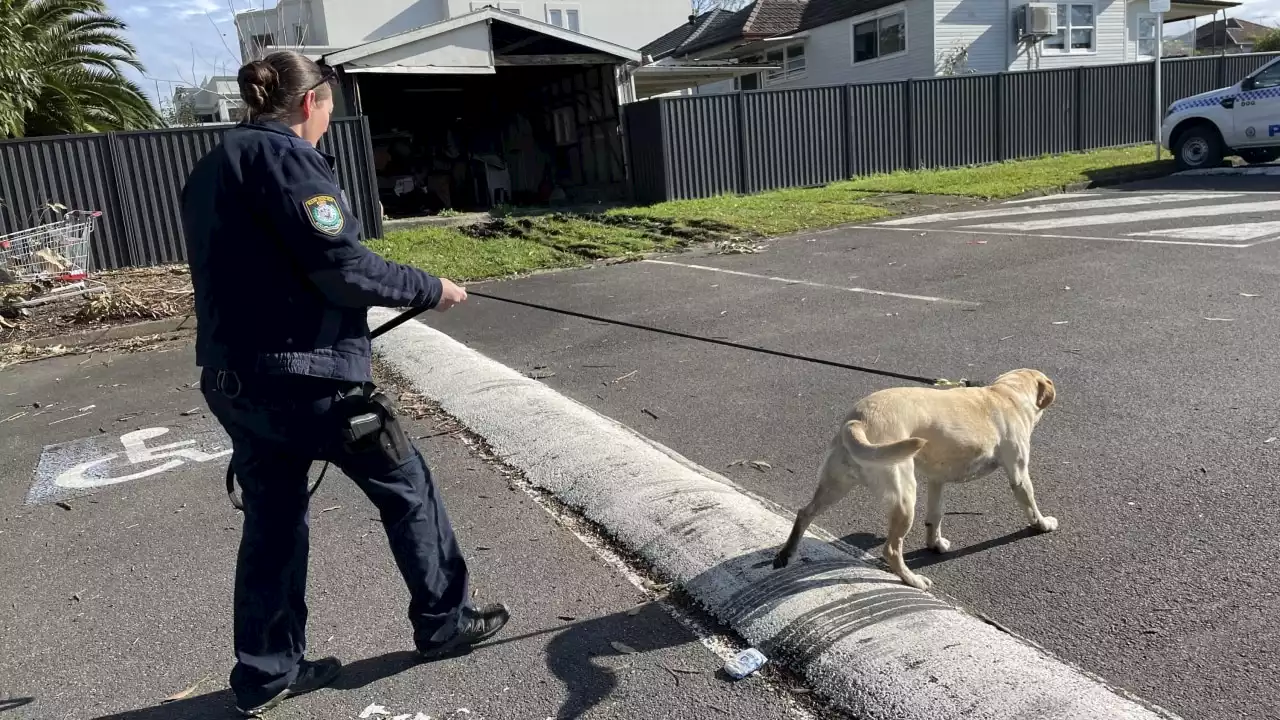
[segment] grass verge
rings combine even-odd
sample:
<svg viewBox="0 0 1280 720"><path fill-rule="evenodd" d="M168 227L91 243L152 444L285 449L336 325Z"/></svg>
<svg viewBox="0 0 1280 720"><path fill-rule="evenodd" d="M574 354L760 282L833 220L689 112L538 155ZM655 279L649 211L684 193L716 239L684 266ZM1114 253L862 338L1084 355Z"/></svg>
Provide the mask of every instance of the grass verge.
<svg viewBox="0 0 1280 720"><path fill-rule="evenodd" d="M370 247L389 259L418 266L432 273L460 281L472 281L545 269L581 266L593 260L624 257L708 242L730 243L882 218L895 212L877 204L877 195L886 193L961 196L988 199L1007 198L1033 191L1055 190L1076 182L1120 177L1131 173L1169 169L1171 162L1154 163L1152 145L1044 157L968 168L901 172L860 178L819 188L778 190L749 196L728 195L705 199L674 201L643 207L617 209L589 216L559 213L502 218L476 225L456 227L418 227L388 232L384 238L370 242Z"/></svg>
<svg viewBox="0 0 1280 720"><path fill-rule="evenodd" d="M938 170L905 171L859 178L839 185L847 189L881 193L904 193L971 196L976 198L995 199L1012 197L1029 192L1058 189L1077 182L1103 180L1137 172L1172 170L1172 160L1154 162L1154 145L1138 146L1052 156L973 167Z"/></svg>

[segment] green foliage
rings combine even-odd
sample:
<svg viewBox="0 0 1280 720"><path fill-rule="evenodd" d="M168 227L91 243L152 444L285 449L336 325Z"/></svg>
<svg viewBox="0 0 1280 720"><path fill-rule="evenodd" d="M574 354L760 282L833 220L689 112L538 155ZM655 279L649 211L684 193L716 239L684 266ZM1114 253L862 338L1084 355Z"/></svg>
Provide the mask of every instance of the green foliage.
<svg viewBox="0 0 1280 720"><path fill-rule="evenodd" d="M127 25L117 17L108 14L104 0L0 0L0 113L0 137L22 137L146 128L161 124L159 114L139 86L123 75L124 66L143 71L135 46L122 35Z"/></svg>
<svg viewBox="0 0 1280 720"><path fill-rule="evenodd" d="M1254 44L1254 52L1273 52L1280 51L1280 27L1269 31Z"/></svg>

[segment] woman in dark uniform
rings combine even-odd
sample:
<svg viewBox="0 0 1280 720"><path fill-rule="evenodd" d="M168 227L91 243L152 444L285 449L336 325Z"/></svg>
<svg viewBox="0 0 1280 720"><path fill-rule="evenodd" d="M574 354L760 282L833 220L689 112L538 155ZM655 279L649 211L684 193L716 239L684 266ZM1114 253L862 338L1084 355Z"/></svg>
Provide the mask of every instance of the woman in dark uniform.
<svg viewBox="0 0 1280 720"><path fill-rule="evenodd" d="M391 417L382 431L399 442L348 443L341 433L354 407L346 398L372 389L371 352L366 313L371 306L447 309L466 300L466 291L449 281L384 259L362 245L362 229L336 179L334 159L315 147L327 130L333 106L334 73L297 53L279 52L241 67L237 80L249 113L246 121L226 131L219 145L197 163L182 193L182 213L198 321L196 351L203 397L233 442L232 469L242 489L244 520L234 590L234 647L237 661L229 679L241 712L254 717L285 699L330 683L341 671L337 659L305 660L305 592L308 549L308 469L315 460L331 461L356 483L379 510L393 554L411 595L409 614L417 650L425 660L439 657L492 636L508 621L503 605L471 606L467 568L428 465Z"/></svg>

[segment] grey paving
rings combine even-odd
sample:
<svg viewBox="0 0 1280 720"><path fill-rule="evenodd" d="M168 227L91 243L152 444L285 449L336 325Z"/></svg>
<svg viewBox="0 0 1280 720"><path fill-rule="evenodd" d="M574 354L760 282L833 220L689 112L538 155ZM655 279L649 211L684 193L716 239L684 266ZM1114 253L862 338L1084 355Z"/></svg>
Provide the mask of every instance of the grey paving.
<svg viewBox="0 0 1280 720"><path fill-rule="evenodd" d="M79 441L85 458L109 450L121 434L141 428L167 427L170 434L148 441L148 448L195 438L194 449L215 455L221 437L191 384L196 378L189 346L181 344L164 353L60 358L0 372L0 420L26 412L0 427L0 643L0 712L6 720L211 720L235 717L225 679L231 667L230 602L239 520L222 491L222 460L185 463L162 473L70 494L39 496L26 505L44 447ZM349 665L333 688L287 702L270 718L354 718L373 703L388 709L387 718L420 713L433 718L581 718L796 717L797 699L764 676L733 684L720 674L721 661L660 605L637 606L646 596L459 440L425 421L411 427L432 462L472 567L480 596L509 602L515 617L499 639L461 659L414 665L403 589L372 507L341 474L331 474L313 500L309 597L311 652L338 655ZM156 461L131 465L122 457L84 473L99 480L160 465ZM195 685L190 695L173 703L159 701ZM621 653L612 643L621 643L637 652Z"/></svg>
<svg viewBox="0 0 1280 720"><path fill-rule="evenodd" d="M1040 367L1058 382L1060 398L1035 436L1032 473L1041 507L1063 524L1055 535L1029 536L1002 478L948 492L946 532L957 550L943 558L917 550L910 558L945 594L1114 683L1192 719L1278 718L1277 662L1276 513L1280 425L1274 388L1280 385L1271 332L1280 316L1280 243L1243 248L1158 245L991 234L982 238L941 228L918 233L855 229L778 240L759 255L677 255L665 259L783 280L644 262L485 284L484 290L510 297L761 346L921 375L986 379L1014 367ZM477 298L456 313L424 319L491 357L518 369L790 508L807 502L822 448L851 402L895 381L563 317ZM869 497L856 493L819 523L853 543L876 548L885 522ZM980 303L976 307L848 292L852 286ZM753 469L742 460L765 460L770 468ZM919 525L911 543L924 545ZM1280 220L1274 211L1254 221Z"/></svg>

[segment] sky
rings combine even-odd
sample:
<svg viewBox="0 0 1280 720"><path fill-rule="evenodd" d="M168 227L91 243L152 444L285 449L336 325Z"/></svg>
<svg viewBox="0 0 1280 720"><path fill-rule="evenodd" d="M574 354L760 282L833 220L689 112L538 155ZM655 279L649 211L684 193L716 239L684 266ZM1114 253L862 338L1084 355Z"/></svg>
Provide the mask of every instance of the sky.
<svg viewBox="0 0 1280 720"><path fill-rule="evenodd" d="M275 6L275 0L106 0L110 10L128 24L130 38L139 49L140 58L148 70L145 77L134 76L153 99L169 99L176 86L197 84L207 76L218 74L234 75L239 66L236 35L232 20L233 12ZM1243 6L1231 15L1280 26L1280 0L1245 0ZM1166 38L1190 30L1189 23L1166 27Z"/></svg>

